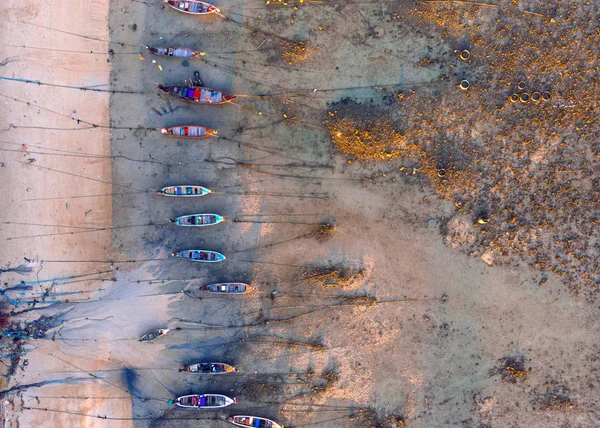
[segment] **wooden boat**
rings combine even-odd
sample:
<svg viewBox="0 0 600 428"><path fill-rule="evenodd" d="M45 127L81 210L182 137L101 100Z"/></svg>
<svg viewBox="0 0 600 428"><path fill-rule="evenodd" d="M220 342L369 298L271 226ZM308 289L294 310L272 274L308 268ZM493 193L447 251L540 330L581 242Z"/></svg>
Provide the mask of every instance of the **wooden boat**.
<svg viewBox="0 0 600 428"><path fill-rule="evenodd" d="M206 262L211 263L223 261L227 258L220 253L214 251L202 250L185 250L177 252L171 254L175 257L185 259L197 262Z"/></svg>
<svg viewBox="0 0 600 428"><path fill-rule="evenodd" d="M159 338L167 334L170 330L171 329L165 328L160 328L162 329L157 329L150 332L142 336L139 340L141 342L149 342Z"/></svg>
<svg viewBox="0 0 600 428"><path fill-rule="evenodd" d="M223 374L236 372L237 370L235 367L224 363L206 362L204 363L198 363L185 366L179 369L179 372L186 371L184 372L199 374Z"/></svg>
<svg viewBox="0 0 600 428"><path fill-rule="evenodd" d="M157 193L161 195L172 197L196 197L203 196L212 192L212 191L204 187L197 185L180 185L178 186L171 186L165 187L158 192Z"/></svg>
<svg viewBox="0 0 600 428"><path fill-rule="evenodd" d="M201 286L200 290L212 293L225 294L244 294L249 292L255 290L255 287L244 283L236 282L238 283L220 283Z"/></svg>
<svg viewBox="0 0 600 428"><path fill-rule="evenodd" d="M173 97L179 99L189 102L199 104L223 104L231 101L237 98L237 96L229 94L223 91L218 90L202 86L167 86L159 85L158 88L163 91L169 94Z"/></svg>
<svg viewBox="0 0 600 428"><path fill-rule="evenodd" d="M197 58L203 56L203 52L196 51L190 48L178 47L149 47L150 52L155 55L160 56L164 56L178 58Z"/></svg>
<svg viewBox="0 0 600 428"><path fill-rule="evenodd" d="M269 419L253 416L232 416L227 419L227 421L234 425L241 427L260 428L284 428L283 426Z"/></svg>
<svg viewBox="0 0 600 428"><path fill-rule="evenodd" d="M186 215L178 217L174 220L169 221L179 226L196 227L201 227L214 225L220 223L225 219L221 216L216 214L194 214L190 215Z"/></svg>
<svg viewBox="0 0 600 428"><path fill-rule="evenodd" d="M212 409L219 408L223 408L232 404L237 403L237 399L228 397L220 394L194 394L179 397L176 399L175 404L180 407L189 408Z"/></svg>
<svg viewBox="0 0 600 428"><path fill-rule="evenodd" d="M190 125L185 126L176 126L168 128L161 128L160 132L165 135L180 138L196 139L205 138L218 134L218 131L209 128L204 126Z"/></svg>
<svg viewBox="0 0 600 428"><path fill-rule="evenodd" d="M218 12L220 10L215 6L210 4L202 1L192 0L183 0L179 1L175 0L165 0L165 4L166 3L173 8L179 11L186 13L198 15L206 15L212 13Z"/></svg>

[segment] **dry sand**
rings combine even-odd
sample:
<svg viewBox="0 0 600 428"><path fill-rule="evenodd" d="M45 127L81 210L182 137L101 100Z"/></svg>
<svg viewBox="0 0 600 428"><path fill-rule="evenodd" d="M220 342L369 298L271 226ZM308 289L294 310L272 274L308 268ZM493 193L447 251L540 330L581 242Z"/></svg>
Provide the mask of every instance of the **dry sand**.
<svg viewBox="0 0 600 428"><path fill-rule="evenodd" d="M27 263L24 258L32 260L33 273L23 276L11 272L1 275L4 287L25 281L32 282L30 291L9 293L12 298L24 301L16 308L4 303L4 310L28 310L33 299L39 300L38 309L50 302L95 298L103 286L100 281L85 281L90 278L110 278L112 273L94 274L109 271L108 264L82 263L81 260L107 260L110 249L110 232L90 232L84 228L103 228L112 225L111 197L85 197L111 192L110 143L108 130L79 124L73 118L97 124L108 124L108 94L2 80L0 84L3 112L0 122L2 133L2 191L5 201L1 208L2 265L13 267ZM53 1L41 5L26 1L6 1L0 6L3 18L0 74L5 77L27 79L56 84L108 89L109 67L105 44L46 29L42 26L104 39L108 37L107 20L108 2L93 0L79 5ZM46 398L43 407L54 407L73 412L101 412L106 405L126 415L131 410L128 401L98 400L67 400L60 396L92 396L114 395L115 388L73 380L87 376L59 371L74 369L49 354L56 354L76 365L81 364L92 370L104 368L108 362L95 353L72 355L57 342L42 340L24 347L35 351L26 353L8 383L5 378L1 389L39 382L51 382L34 394L57 398ZM77 426L82 423L80 417L59 413L19 410L19 399L15 400L11 426ZM34 321L42 314L51 315L52 311L34 310L15 317L26 322ZM23 396L23 406L34 406L43 402ZM79 277L69 280L52 282L53 278ZM103 53L98 55L86 54L91 51ZM88 180L71 174L93 178ZM57 50L84 52L62 52Z"/></svg>
<svg viewBox="0 0 600 428"><path fill-rule="evenodd" d="M7 396L13 405L12 426L86 426L225 427L224 416L241 413L266 416L291 426L347 427L400 426L400 420L413 427L598 426L598 306L575 296L552 273L541 287L542 273L522 267L498 267L456 251L442 236L440 227L457 213L453 202L439 199L420 176L391 171L388 164L350 162L335 152L322 125L329 104L348 96L357 101L381 100L386 85L404 85L415 92L440 78L436 69L417 66L426 54L438 55L455 50L438 34L412 33L393 14L407 12L398 5L299 5L298 9L259 1L221 6L224 14L290 39L311 40L310 60L288 65L281 59L281 40L213 17L199 19L161 8L158 3L115 0L108 10L95 2L94 26L73 18L73 11L49 8L56 15L35 17L53 27L105 39L108 18L111 40L136 46L186 46L206 51L205 62L154 58L143 48L113 45L111 88L142 94L113 94L110 99L111 126L110 145L111 160L37 155L33 166L21 166L22 152L4 152L6 167L0 170L15 188L31 187L30 192L15 192L3 218L14 222L25 209L36 223L119 226L156 224L143 227L115 228L109 238L105 232L7 241L6 260L19 265L22 257L57 260L114 260L115 281L70 284L68 290L95 292L72 297L89 302L63 303L43 312L49 315L59 313L62 324L49 331L46 338L27 342L29 366L21 365L7 387L57 380ZM22 53L3 47L3 56L19 58L1 68L2 74L83 86L108 83L106 56ZM2 82L2 92L97 123L108 123L107 94ZM108 154L108 135L104 130L54 131L9 128L3 139L19 146L23 142L63 150ZM199 183L216 191L198 200L171 200L146 192L103 198L26 202L23 198L108 193L106 185L74 178L34 167L46 166L148 191L172 184ZM191 77L198 69L206 85L245 95L292 92L283 97L240 97L234 106L193 106L157 96L156 84L178 84ZM238 396L239 405L216 412L190 411L167 405L168 398L202 391ZM164 224L169 217L197 212L212 212L257 223L227 222L211 228L191 230ZM235 362L241 373L212 380L177 373L179 365L199 360ZM220 130L220 138L190 142L164 138L155 128L196 122ZM14 118L2 117L2 127L30 124L23 115L35 116L35 126L74 127L74 123L10 101ZM247 281L259 288L255 293L234 298L200 295L196 286L217 281ZM306 281L302 274L316 266L361 270L363 274L344 285ZM167 258L170 251L200 247L223 252L229 259L212 267ZM47 47L64 38L65 49L102 50L107 45L31 27L30 37L44 40ZM44 264L39 279L110 270L109 264ZM502 379L503 358L525 359L521 380ZM149 345L136 342L139 335L161 326L179 329ZM315 223L335 221L335 231L325 240L314 239ZM41 233L38 229L3 224L2 237ZM24 28L16 15L2 35L4 40ZM435 90L456 91L453 82ZM35 187L41 179L53 186ZM10 285L22 279L11 273Z"/></svg>

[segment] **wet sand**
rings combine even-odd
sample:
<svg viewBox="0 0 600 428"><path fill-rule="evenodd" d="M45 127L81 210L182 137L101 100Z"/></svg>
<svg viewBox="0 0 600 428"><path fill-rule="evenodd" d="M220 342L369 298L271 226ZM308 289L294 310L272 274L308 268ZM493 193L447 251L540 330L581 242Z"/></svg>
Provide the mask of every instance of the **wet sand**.
<svg viewBox="0 0 600 428"><path fill-rule="evenodd" d="M454 204L437 198L421 178L391 171L387 164L349 162L334 151L322 123L329 103L348 96L361 101L380 98L385 85L407 84L416 91L439 79L438 73L417 65L426 51L453 51L444 41L422 34L407 34L401 25L387 25L384 38L372 30L383 17L379 10L355 5L266 8L262 1L222 7L223 14L288 38L310 39L314 51L309 61L291 65L281 61L281 40L250 31L216 17L194 18L152 3L112 1L109 19L111 41L133 46L113 45L111 88L144 93L110 95L110 122L113 127L110 136L112 182L142 191L112 197L112 226L138 226L113 229L110 244L116 282L106 282L89 303L63 305L62 325L51 340L41 339L42 347L27 354L30 363L10 385L60 378L76 385L49 385L25 391L20 405L52 410L20 409L19 423L31 425L51 415L53 425L82 424L93 426L228 426L224 418L237 413L268 417L290 426L350 427L395 426L392 417L402 418L408 426L502 426L597 425L595 381L597 309L570 293L554 275L540 288L540 273L529 269L490 266L446 246L439 226L454 215ZM158 96L157 84L180 84L197 70L206 85L241 95L233 106L195 106ZM202 391L239 397L239 403L221 411L192 411L168 405L169 398ZM240 373L207 379L177 372L180 365L203 360L234 362ZM551 382L568 385L577 411L539 410L538 400ZM156 128L194 123L219 130L219 138L190 141L165 138ZM363 274L344 286L304 280L303 274L317 266L360 270ZM233 298L200 294L198 285L226 281L245 281L257 286L257 292ZM191 200L173 200L152 193L166 185L195 183L214 189L214 194ZM226 217L226 222L209 228L178 228L166 222L178 215L213 211ZM516 384L500 380L500 360L511 355L527 356L528 382ZM199 247L222 252L228 260L212 266L169 258L172 251ZM204 61L152 57L143 46L186 46L205 51ZM164 325L175 330L152 344L136 342L142 334ZM315 224L335 220L335 230L327 240L314 239ZM451 84L435 90L456 90ZM254 97L284 92L285 96Z"/></svg>

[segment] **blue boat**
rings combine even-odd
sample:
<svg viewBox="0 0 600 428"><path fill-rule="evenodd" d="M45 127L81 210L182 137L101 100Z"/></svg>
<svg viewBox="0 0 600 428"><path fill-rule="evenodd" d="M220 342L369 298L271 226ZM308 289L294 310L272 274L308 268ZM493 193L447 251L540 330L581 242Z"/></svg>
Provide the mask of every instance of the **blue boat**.
<svg viewBox="0 0 600 428"><path fill-rule="evenodd" d="M198 227L209 226L217 224L223 221L225 219L221 216L216 214L192 214L178 217L170 222L174 223L179 226L194 227Z"/></svg>
<svg viewBox="0 0 600 428"><path fill-rule="evenodd" d="M227 419L227 421L232 424L240 427L251 428L283 428L283 426L269 419L260 417L252 416L232 416Z"/></svg>
<svg viewBox="0 0 600 428"><path fill-rule="evenodd" d="M203 196L212 192L211 190L201 186L197 185L180 185L176 186L169 186L164 188L157 192L158 194L171 197L196 197Z"/></svg>
<svg viewBox="0 0 600 428"><path fill-rule="evenodd" d="M191 261L213 263L222 261L226 259L226 257L220 253L215 251L203 250L183 250L181 251L172 253L172 256L179 258L186 259Z"/></svg>

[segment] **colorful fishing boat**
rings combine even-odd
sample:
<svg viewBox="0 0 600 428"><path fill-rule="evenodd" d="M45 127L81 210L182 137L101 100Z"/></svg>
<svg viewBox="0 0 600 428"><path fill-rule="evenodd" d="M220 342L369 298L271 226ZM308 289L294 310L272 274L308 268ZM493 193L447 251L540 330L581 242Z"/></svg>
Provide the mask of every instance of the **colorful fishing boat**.
<svg viewBox="0 0 600 428"><path fill-rule="evenodd" d="M284 428L283 426L269 419L253 416L232 416L227 419L227 421L234 425L241 427L260 428Z"/></svg>
<svg viewBox="0 0 600 428"><path fill-rule="evenodd" d="M159 85L158 88L162 91L167 93L173 97L179 99L189 102L199 104L222 104L230 102L237 98L237 96L229 94L223 91L218 90L202 86L167 86Z"/></svg>
<svg viewBox="0 0 600 428"><path fill-rule="evenodd" d="M203 196L212 192L211 190L201 186L197 185L180 185L176 186L171 186L165 187L156 193L158 194L171 197L196 197Z"/></svg>
<svg viewBox="0 0 600 428"><path fill-rule="evenodd" d="M220 223L225 219L221 216L216 214L194 214L190 215L186 215L178 217L174 220L169 221L179 226L196 227L201 227L214 225Z"/></svg>
<svg viewBox="0 0 600 428"><path fill-rule="evenodd" d="M171 330L167 328L161 328L152 331L142 336L139 340L141 342L149 342L159 338L167 334L167 333Z"/></svg>
<svg viewBox="0 0 600 428"><path fill-rule="evenodd" d="M219 10L216 6L202 1L192 0L164 0L168 5L177 10L186 13L197 15L206 15L212 13L218 12Z"/></svg>
<svg viewBox="0 0 600 428"><path fill-rule="evenodd" d="M210 409L223 408L238 402L236 398L231 398L227 396L219 394L195 394L178 397L175 402L178 407L191 408Z"/></svg>
<svg viewBox="0 0 600 428"><path fill-rule="evenodd" d="M227 258L223 255L215 251L203 250L182 250L184 251L175 252L171 254L175 257L185 259L192 261L199 262L206 262L210 263L219 262L224 260Z"/></svg>
<svg viewBox="0 0 600 428"><path fill-rule="evenodd" d="M158 56L164 56L178 58L196 58L204 56L204 52L196 51L190 48L178 47L148 47L151 53Z"/></svg>
<svg viewBox="0 0 600 428"><path fill-rule="evenodd" d="M199 363L187 365L179 369L179 372L185 372L199 374L223 374L236 372L237 370L235 367L224 363L207 362L203 363Z"/></svg>
<svg viewBox="0 0 600 428"><path fill-rule="evenodd" d="M239 282L235 283L220 283L201 286L199 290L212 293L225 294L244 294L249 292L255 290L255 287L244 283Z"/></svg>
<svg viewBox="0 0 600 428"><path fill-rule="evenodd" d="M209 128L204 126L194 125L188 125L184 126L176 126L168 128L161 128L160 132L165 135L174 137L179 138L184 138L195 139L206 138L218 134L218 131Z"/></svg>

